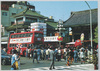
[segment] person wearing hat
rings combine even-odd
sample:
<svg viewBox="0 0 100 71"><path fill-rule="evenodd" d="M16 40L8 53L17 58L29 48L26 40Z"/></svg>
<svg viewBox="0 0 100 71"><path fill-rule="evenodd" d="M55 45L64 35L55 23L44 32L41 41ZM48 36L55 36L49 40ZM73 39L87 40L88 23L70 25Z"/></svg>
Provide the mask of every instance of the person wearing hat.
<svg viewBox="0 0 100 71"><path fill-rule="evenodd" d="M17 68L16 68L16 64L18 65L18 63L16 61L18 61L20 57L20 56L19 57L17 56L17 50L14 50L14 54L12 55L12 58L11 58L11 70L16 70L19 67L17 66ZM16 63L15 63L16 62Z"/></svg>

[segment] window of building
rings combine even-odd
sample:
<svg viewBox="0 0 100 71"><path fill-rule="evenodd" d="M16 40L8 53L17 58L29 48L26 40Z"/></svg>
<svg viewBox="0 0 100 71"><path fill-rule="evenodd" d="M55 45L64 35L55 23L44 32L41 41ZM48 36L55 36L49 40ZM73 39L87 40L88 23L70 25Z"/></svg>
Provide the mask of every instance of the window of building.
<svg viewBox="0 0 100 71"><path fill-rule="evenodd" d="M12 15L16 15L16 13L12 13Z"/></svg>
<svg viewBox="0 0 100 71"><path fill-rule="evenodd" d="M4 27L1 27L1 35L4 35Z"/></svg>
<svg viewBox="0 0 100 71"><path fill-rule="evenodd" d="M19 22L23 21L23 16L22 18L19 18L15 21Z"/></svg>
<svg viewBox="0 0 100 71"><path fill-rule="evenodd" d="M26 17L26 22L37 22L37 19L33 18Z"/></svg>
<svg viewBox="0 0 100 71"><path fill-rule="evenodd" d="M11 22L11 25L15 24L13 23L15 22Z"/></svg>
<svg viewBox="0 0 100 71"><path fill-rule="evenodd" d="M2 12L3 17L4 16L7 16L7 12Z"/></svg>

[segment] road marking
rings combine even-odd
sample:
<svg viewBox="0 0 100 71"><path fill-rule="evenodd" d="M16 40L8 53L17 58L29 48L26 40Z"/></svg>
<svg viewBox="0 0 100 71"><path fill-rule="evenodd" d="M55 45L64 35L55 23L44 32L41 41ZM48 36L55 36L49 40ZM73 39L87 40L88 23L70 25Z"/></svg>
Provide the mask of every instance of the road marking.
<svg viewBox="0 0 100 71"><path fill-rule="evenodd" d="M53 70L94 70L94 68L93 64L80 64L82 65L77 65L65 66L67 65L61 66L55 66L55 69ZM36 68L24 69L22 70L49 70L49 67L40 67Z"/></svg>

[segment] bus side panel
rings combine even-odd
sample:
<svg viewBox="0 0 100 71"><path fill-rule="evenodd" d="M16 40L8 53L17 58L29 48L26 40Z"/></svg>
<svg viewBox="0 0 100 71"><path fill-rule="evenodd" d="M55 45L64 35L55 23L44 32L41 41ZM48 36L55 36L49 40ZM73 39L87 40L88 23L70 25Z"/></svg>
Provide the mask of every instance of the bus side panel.
<svg viewBox="0 0 100 71"><path fill-rule="evenodd" d="M22 47L21 49L20 47L20 55L24 55L25 57L26 53L26 47Z"/></svg>
<svg viewBox="0 0 100 71"><path fill-rule="evenodd" d="M8 48L7 46L8 51L7 49L7 54L10 54L11 49L10 46L10 41L11 35L10 35L8 43Z"/></svg>
<svg viewBox="0 0 100 71"><path fill-rule="evenodd" d="M33 31L32 42L33 44L34 42L34 37L35 35Z"/></svg>

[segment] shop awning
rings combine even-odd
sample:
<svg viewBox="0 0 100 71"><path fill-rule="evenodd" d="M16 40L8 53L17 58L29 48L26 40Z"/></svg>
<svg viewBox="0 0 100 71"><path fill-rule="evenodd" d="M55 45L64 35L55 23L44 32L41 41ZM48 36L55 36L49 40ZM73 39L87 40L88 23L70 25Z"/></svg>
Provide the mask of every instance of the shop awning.
<svg viewBox="0 0 100 71"><path fill-rule="evenodd" d="M8 42L1 42L1 44L8 44Z"/></svg>
<svg viewBox="0 0 100 71"><path fill-rule="evenodd" d="M75 42L68 42L70 43L65 43L68 44L75 44Z"/></svg>

